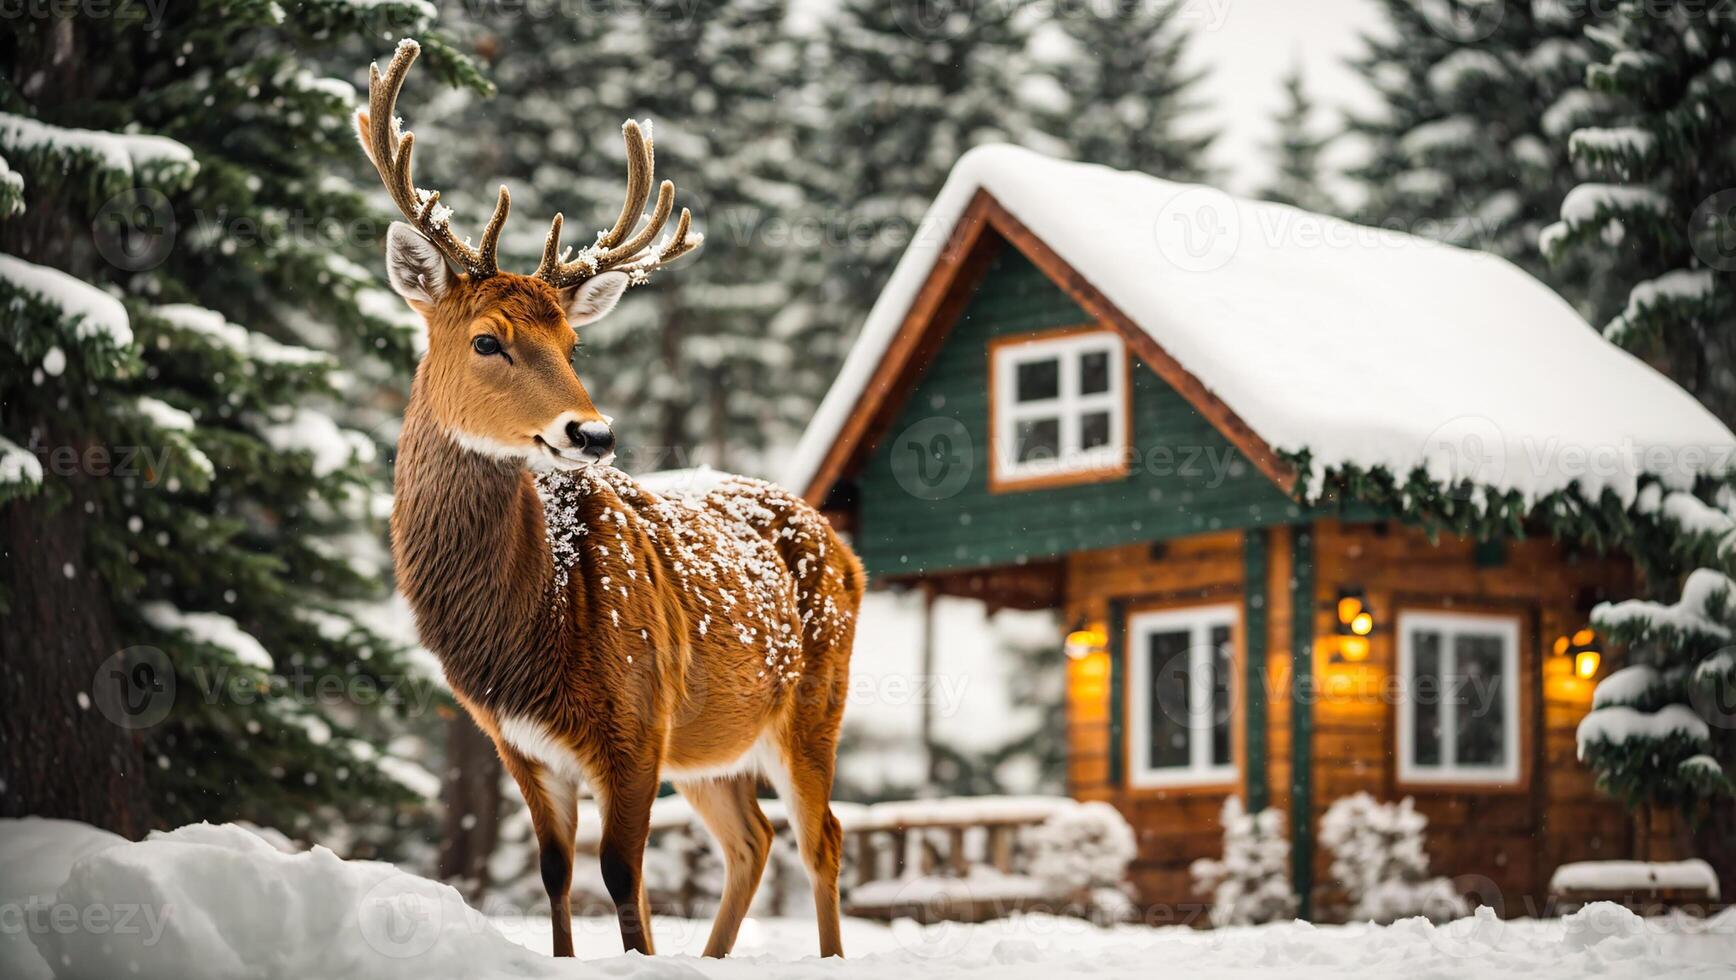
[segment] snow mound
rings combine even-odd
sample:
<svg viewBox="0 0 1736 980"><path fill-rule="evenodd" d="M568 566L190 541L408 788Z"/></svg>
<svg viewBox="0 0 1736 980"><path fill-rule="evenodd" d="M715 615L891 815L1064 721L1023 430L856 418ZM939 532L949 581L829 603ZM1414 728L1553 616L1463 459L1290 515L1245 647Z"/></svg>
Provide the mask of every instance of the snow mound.
<svg viewBox="0 0 1736 980"><path fill-rule="evenodd" d="M128 842L123 838L78 822L33 818L0 821L0 892L0 951L0 975L15 980L49 980L54 974L33 946L28 929L12 928L11 912L17 909L22 920L31 910L52 907L57 891L76 862L85 857Z"/></svg>
<svg viewBox="0 0 1736 980"><path fill-rule="evenodd" d="M199 824L152 836L144 842L107 847L79 861L59 890L58 903L82 908L139 909L137 930L41 930L30 937L60 977L136 977L167 980L369 977L373 980L552 975L555 964L507 940L449 886L404 873L386 863L345 861L324 847L287 855L244 827Z"/></svg>
<svg viewBox="0 0 1736 980"><path fill-rule="evenodd" d="M1383 469L1401 480L1421 470L1432 483L1469 482L1533 502L1576 484L1582 498L1595 501L1607 489L1629 504L1647 473L1678 489L1730 466L1736 436L1685 392L1646 364L1600 337L1558 294L1502 258L1270 203L1238 199L1213 189L997 145L975 148L960 158L895 270L784 474L784 483L810 494L822 461L855 410L968 205L984 191L1039 238L1130 322L1226 404L1273 451L1308 455L1311 494L1334 468ZM1629 209L1658 203L1635 189L1584 185L1562 207L1564 219L1592 221L1617 206Z"/></svg>
<svg viewBox="0 0 1736 980"><path fill-rule="evenodd" d="M812 919L748 919L736 958L719 962L691 958L705 940L709 923L658 917L659 958L622 955L613 917L574 920L580 962L552 960L513 939L547 950L549 926L542 916L511 913L494 922L469 909L453 889L376 862L344 861L325 848L286 854L257 831L234 825L192 825L133 844L77 823L27 819L0 823L0 956L40 950L33 960L0 959L0 977L36 980L76 978L349 980L612 977L627 980L718 978L881 980L886 977L941 976L958 980L1045 980L1088 973L1103 980L1140 980L1169 973L1197 980L1283 976L1289 980L1488 977L1558 980L1595 975L1617 980L1726 975L1736 952L1730 912L1698 924L1672 918L1645 920L1616 905L1597 902L1559 921L1500 920L1488 910L1443 926L1412 918L1388 926L1284 924L1212 931L1124 924L1101 926L1076 918L1030 914L977 925L843 922L850 960L817 962ZM19 904L31 894L80 913L81 922L19 929ZM956 883L911 884L901 899L951 900Z"/></svg>
<svg viewBox="0 0 1736 980"><path fill-rule="evenodd" d="M1637 958L1651 952L1651 942L1645 920L1634 912L1618 904L1607 902L1596 902L1563 918L1564 932L1561 945L1568 950L1594 950L1611 959Z"/></svg>

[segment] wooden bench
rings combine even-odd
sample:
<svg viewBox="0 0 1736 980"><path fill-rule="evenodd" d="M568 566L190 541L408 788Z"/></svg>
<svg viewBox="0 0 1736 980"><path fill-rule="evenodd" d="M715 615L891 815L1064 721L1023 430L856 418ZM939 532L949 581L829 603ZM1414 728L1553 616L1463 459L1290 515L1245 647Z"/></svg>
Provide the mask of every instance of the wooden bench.
<svg viewBox="0 0 1736 980"><path fill-rule="evenodd" d="M1675 862L1608 861L1579 862L1560 866L1551 878L1549 901L1551 907L1562 913L1576 911L1593 902L1613 902L1642 915L1658 915L1675 909L1702 915L1720 900L1717 875L1705 861L1695 859Z"/></svg>

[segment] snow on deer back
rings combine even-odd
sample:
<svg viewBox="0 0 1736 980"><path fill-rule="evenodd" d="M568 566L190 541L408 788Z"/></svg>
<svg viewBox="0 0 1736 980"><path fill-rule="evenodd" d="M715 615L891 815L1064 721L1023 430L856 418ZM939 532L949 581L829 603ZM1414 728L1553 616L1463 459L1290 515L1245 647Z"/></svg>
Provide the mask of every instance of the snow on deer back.
<svg viewBox="0 0 1736 980"><path fill-rule="evenodd" d="M730 730L739 730L740 714L777 713L792 702L811 656L848 655L836 642L849 634L863 585L861 567L824 519L801 500L773 483L704 470L683 485L667 484L660 494L610 466L580 471L550 471L537 475L554 575L548 601L562 608L562 618L579 644L605 650L625 638L633 648L654 650L659 663L642 665L667 679L675 724L666 765L675 775L730 768ZM826 688L847 677L846 664L827 664Z"/></svg>

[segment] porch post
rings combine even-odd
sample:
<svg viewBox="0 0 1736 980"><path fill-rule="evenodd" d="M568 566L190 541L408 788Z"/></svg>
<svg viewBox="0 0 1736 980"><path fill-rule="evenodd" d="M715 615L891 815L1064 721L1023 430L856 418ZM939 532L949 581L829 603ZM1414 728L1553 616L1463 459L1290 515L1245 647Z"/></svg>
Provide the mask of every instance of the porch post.
<svg viewBox="0 0 1736 980"><path fill-rule="evenodd" d="M1296 527L1292 535L1292 608L1291 761L1290 824L1292 848L1292 881L1298 900L1298 917L1311 918L1312 873L1314 864L1312 738L1314 724L1313 709L1314 554L1312 528L1306 525Z"/></svg>
<svg viewBox="0 0 1736 980"><path fill-rule="evenodd" d="M1110 787L1119 788L1123 785L1125 744L1123 733L1126 677L1125 654L1127 647L1127 602L1122 599L1112 599L1109 603L1108 640L1109 670L1109 739L1108 772Z"/></svg>
<svg viewBox="0 0 1736 980"><path fill-rule="evenodd" d="M1244 578L1242 703L1244 707L1244 747L1247 809L1251 814L1265 809L1270 803L1268 763L1268 717L1265 681L1268 646L1269 599L1268 595L1269 543L1267 530L1255 528L1244 533Z"/></svg>

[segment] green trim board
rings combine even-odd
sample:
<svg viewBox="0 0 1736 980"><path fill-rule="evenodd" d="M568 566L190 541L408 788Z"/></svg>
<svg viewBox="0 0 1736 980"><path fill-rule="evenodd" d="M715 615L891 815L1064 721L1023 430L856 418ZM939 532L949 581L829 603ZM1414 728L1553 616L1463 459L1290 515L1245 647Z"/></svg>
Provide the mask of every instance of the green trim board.
<svg viewBox="0 0 1736 980"><path fill-rule="evenodd" d="M1248 812L1259 812L1270 804L1267 727L1268 716L1264 675L1267 657L1269 548L1268 532L1254 528L1244 535L1243 642L1244 667L1242 680L1244 717L1244 756L1247 776L1246 789Z"/></svg>
<svg viewBox="0 0 1736 980"><path fill-rule="evenodd" d="M1291 749L1290 826L1292 846L1292 883L1298 898L1298 918L1310 919L1314 855L1312 738L1314 726L1313 709L1314 552L1312 527L1298 525L1292 535L1292 614Z"/></svg>
<svg viewBox="0 0 1736 980"><path fill-rule="evenodd" d="M1111 786L1121 787L1125 770L1124 757L1125 750L1124 731L1125 679L1127 675L1125 664L1127 640L1127 602L1117 599L1109 602L1108 640L1109 670L1109 726L1108 781Z"/></svg>

